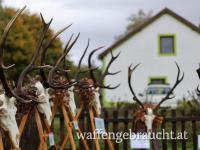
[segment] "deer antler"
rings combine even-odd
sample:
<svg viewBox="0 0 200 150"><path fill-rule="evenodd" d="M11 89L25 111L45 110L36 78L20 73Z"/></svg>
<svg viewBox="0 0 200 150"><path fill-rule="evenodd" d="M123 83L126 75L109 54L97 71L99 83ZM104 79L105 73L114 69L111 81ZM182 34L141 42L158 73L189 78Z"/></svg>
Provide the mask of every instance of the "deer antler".
<svg viewBox="0 0 200 150"><path fill-rule="evenodd" d="M132 65L129 66L128 71L128 84L131 92L133 96L133 100L135 100L143 109L144 107L144 105L142 103L137 97L132 87L131 83L131 79L133 71L141 64L138 64L132 68L131 67Z"/></svg>
<svg viewBox="0 0 200 150"><path fill-rule="evenodd" d="M21 8L23 9L18 10L16 14L14 16L9 22L6 26L3 33L0 43L0 78L2 82L3 88L4 86L5 94L9 97L16 97L17 100L24 103L28 103L32 101L26 101L22 98L15 94L10 88L6 79L4 72L5 69L9 69L9 68L14 65L12 65L8 67L5 67L4 63L3 65L3 60L4 48L7 37L10 30L14 24L16 20L21 14L26 7Z"/></svg>
<svg viewBox="0 0 200 150"><path fill-rule="evenodd" d="M198 97L199 95L200 97L200 93L199 84L196 89Z"/></svg>
<svg viewBox="0 0 200 150"><path fill-rule="evenodd" d="M67 43L65 48L64 51L66 51L68 46L69 45L71 41L73 36L75 35L73 34L69 37L71 38L67 41L69 42ZM66 71L65 75L68 82L70 81L69 75ZM66 68L67 67L66 63L66 59L64 59L63 62L63 68Z"/></svg>
<svg viewBox="0 0 200 150"><path fill-rule="evenodd" d="M96 49L95 49L92 51L91 52L89 55L88 60L88 66L90 70L89 69L90 76L92 79L94 83L94 87L97 87L109 89L114 89L120 86L120 84L116 85L118 86L111 87L111 85L108 85L106 86L102 84L104 79L106 75L114 75L119 73L120 71L113 73L109 72L109 69L112 63L119 57L120 53L115 56L114 57L112 51L111 54L111 58L103 74L102 75L100 81L101 81L100 85L96 80L95 77L94 72L96 69L97 68L92 68L92 56L95 55L93 54L104 47L100 47Z"/></svg>
<svg viewBox="0 0 200 150"><path fill-rule="evenodd" d="M85 56L88 49L89 47L90 41L89 38L85 49L79 61L78 65L78 69L76 70L78 70L75 76L75 78L77 81L76 86L80 86L83 90L84 88L87 89L88 87L88 82L87 82L83 80L78 80L79 78L79 74L88 72L97 70L99 68L97 67L93 68L89 68L83 71L81 71L81 64L84 57Z"/></svg>
<svg viewBox="0 0 200 150"><path fill-rule="evenodd" d="M82 72L80 71L81 67L82 61L84 57L85 56L88 49L89 47L90 41L89 38L85 49L79 61L78 66L78 70L76 75L75 76L76 80L77 79L79 78L79 74Z"/></svg>
<svg viewBox="0 0 200 150"><path fill-rule="evenodd" d="M198 76L200 80L200 65L199 63L199 67L196 71L198 75Z"/></svg>
<svg viewBox="0 0 200 150"><path fill-rule="evenodd" d="M41 16L43 24L43 30L38 43L37 47L33 56L30 63L29 64L22 72L20 75L18 82L17 88L21 89L23 85L23 80L27 73L32 70L35 66L34 67L36 59L38 56L42 47L43 42L46 34L48 31L50 25L52 21L52 18L49 23L45 23L42 14Z"/></svg>
<svg viewBox="0 0 200 150"><path fill-rule="evenodd" d="M48 49L50 46L58 36L72 25L71 23L70 25L62 29L55 34L44 47L44 48L41 54L40 65L43 66L45 65L46 55L46 53ZM40 75L42 79L43 83L43 85L47 88L52 86L47 82L47 78L44 71L44 68L41 68L40 71Z"/></svg>
<svg viewBox="0 0 200 150"><path fill-rule="evenodd" d="M155 110L159 110L158 109L162 103L166 101L167 100L172 99L176 96L171 96L169 95L173 94L174 89L176 88L178 84L182 81L184 77L184 72L180 78L180 69L177 63L175 62L176 65L178 70L176 81L171 89L163 99L162 97L162 99L155 108Z"/></svg>
<svg viewBox="0 0 200 150"><path fill-rule="evenodd" d="M15 89L15 93L21 97L21 96L26 98L31 99L28 95L26 91L24 91L23 86L23 81L27 74L36 67L35 64L35 62L37 58L40 53L42 46L45 36L47 33L50 25L52 21L52 19L47 23L45 22L43 17L40 13L43 24L43 27L41 35L39 39L38 44L36 48L35 52L31 60L31 61L27 67L25 67L25 68L20 75L18 81L17 88Z"/></svg>
<svg viewBox="0 0 200 150"><path fill-rule="evenodd" d="M47 80L49 84L50 84L54 87L59 88L68 88L72 86L75 82L71 82L63 85L56 85L53 80L53 76L55 72L58 68L60 64L65 58L66 56L72 48L77 41L80 35L80 32L76 37L74 41L70 44L71 40L73 36L73 35L71 36L67 44L66 45L64 50L61 56L57 61L55 65L50 71L48 76L48 80Z"/></svg>
<svg viewBox="0 0 200 150"><path fill-rule="evenodd" d="M92 68L92 56L95 55L93 54L104 47L100 47L98 48L97 48L91 51L88 58L88 68L91 70L89 72L90 76L92 79L95 85L97 82L95 78L94 71L95 70L90 69Z"/></svg>
<svg viewBox="0 0 200 150"><path fill-rule="evenodd" d="M111 58L102 76L100 80L101 81L103 82L105 77L108 75L115 75L121 72L122 71L112 72L114 73L110 72L109 73L109 69L113 62L119 57L120 53L120 51L115 57L112 52L111 50ZM101 88L111 89L115 89L121 85L119 84L113 87L110 86L112 85L104 86L103 84L101 85L97 85Z"/></svg>

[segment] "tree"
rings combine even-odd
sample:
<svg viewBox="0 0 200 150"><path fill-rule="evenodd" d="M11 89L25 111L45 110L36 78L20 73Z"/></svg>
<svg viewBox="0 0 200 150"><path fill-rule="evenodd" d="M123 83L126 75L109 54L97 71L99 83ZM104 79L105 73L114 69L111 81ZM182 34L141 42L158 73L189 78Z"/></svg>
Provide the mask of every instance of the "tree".
<svg viewBox="0 0 200 150"><path fill-rule="evenodd" d="M15 67L11 68L8 72L9 79L13 79L16 80L21 72L24 68L29 62L36 48L37 44L42 28L42 23L39 16L35 14L31 14L27 11L25 11L17 20L14 26L11 30L8 36L5 47L5 54L4 58L6 65L15 64ZM61 41L58 37L50 47L48 51L47 60L47 64L51 64L56 61L59 55L61 54L62 50L62 43ZM12 8L5 7L5 8L0 9L0 31L1 35L2 35L4 27L5 27L9 20L13 17L16 12L16 10ZM54 34L53 30L50 29L46 38L46 39L50 39Z"/></svg>
<svg viewBox="0 0 200 150"><path fill-rule="evenodd" d="M116 41L117 40L129 33L131 31L139 26L152 17L152 15L153 11L145 12L141 9L135 14L132 14L128 19L128 26L127 24L126 29L124 33L116 37Z"/></svg>

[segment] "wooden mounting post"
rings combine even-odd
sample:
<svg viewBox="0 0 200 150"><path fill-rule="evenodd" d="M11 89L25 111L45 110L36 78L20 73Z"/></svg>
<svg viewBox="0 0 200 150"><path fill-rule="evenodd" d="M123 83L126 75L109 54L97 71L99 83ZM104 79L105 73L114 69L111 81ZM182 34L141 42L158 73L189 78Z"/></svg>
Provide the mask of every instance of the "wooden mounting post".
<svg viewBox="0 0 200 150"><path fill-rule="evenodd" d="M35 113L35 118L37 126L38 132L39 132L40 144L38 150L47 150L47 144L46 146L45 136L47 135L44 135L42 124L41 119L39 113L35 107L35 111L34 109Z"/></svg>
<svg viewBox="0 0 200 150"><path fill-rule="evenodd" d="M92 130L92 134L95 134L93 135L94 137L96 150L100 150L99 140L98 139L95 126L94 119L94 115L93 110L90 106L89 110L90 118L90 122Z"/></svg>
<svg viewBox="0 0 200 150"><path fill-rule="evenodd" d="M0 132L0 149L3 150L4 150L2 137L2 134Z"/></svg>
<svg viewBox="0 0 200 150"><path fill-rule="evenodd" d="M58 99L57 98L52 109L52 113L53 119L56 113L56 112L58 105L61 109L64 117L66 129L67 129L67 135L65 136L60 148L60 150L63 150L66 144L68 139L69 139L71 147L72 150L76 150L76 147L75 142L73 137L72 128L73 130L73 125L70 121L70 117L69 117L67 112L66 109L66 108L62 100ZM73 121L74 120L78 120L79 117L82 111L83 107L82 105L76 116L75 118L74 116L69 110L70 115ZM85 150L89 150L87 143L82 137L81 140L85 148ZM80 134L82 134L81 130L76 131Z"/></svg>
<svg viewBox="0 0 200 150"><path fill-rule="evenodd" d="M100 150L100 146L99 141L97 138L96 130L94 121L94 117L95 115L93 114L96 114L97 117L101 117L100 116L94 107L90 107L89 109L90 123L92 130L92 135L93 133L95 137L94 141L95 139L95 144L96 150ZM77 114L74 119L74 120L78 120L79 117L84 108L83 104L82 104ZM114 150L114 147L110 139L108 137L106 138L106 142L107 142L110 149L110 150ZM64 143L65 142L68 140L69 136L68 133L64 139Z"/></svg>
<svg viewBox="0 0 200 150"><path fill-rule="evenodd" d="M28 117L30 113L31 110L29 110L22 118L20 122L19 129L20 137L21 139L21 136L24 130L26 123L28 119Z"/></svg>
<svg viewBox="0 0 200 150"><path fill-rule="evenodd" d="M114 150L114 147L111 141L108 136L108 134L105 135L107 135L106 139L106 143L107 142L110 149L113 150ZM95 113L97 117L101 117L100 116L95 108L94 109ZM106 130L105 132L107 132Z"/></svg>
<svg viewBox="0 0 200 150"><path fill-rule="evenodd" d="M74 140L72 132L70 125L70 121L65 108L64 104L61 105L62 112L64 117L67 130L69 137L69 139L71 147L72 150L76 150L76 146Z"/></svg>
<svg viewBox="0 0 200 150"><path fill-rule="evenodd" d="M74 116L74 115L70 110L69 112L71 117L73 121L77 121L82 111L83 107L83 105L82 105L79 110L76 116ZM63 150L65 145L66 145L66 143L69 137L69 136L68 132L66 136L65 136L63 141L61 145L61 150ZM83 144L85 150L89 150L89 148L85 139L83 138L85 137L80 136L81 140L81 141ZM78 131L77 129L76 132L81 135L82 133L82 132L79 127ZM70 125L70 131L72 132L73 127L73 123L71 127Z"/></svg>
<svg viewBox="0 0 200 150"><path fill-rule="evenodd" d="M35 110L35 118L37 126L38 132L39 132L40 144L38 150L46 150L48 149L47 146L46 142L48 135L50 131L50 128L48 124L45 120L41 120L40 114L39 113L36 107ZM57 150L56 145L54 146L55 150ZM46 130L43 129L45 128Z"/></svg>

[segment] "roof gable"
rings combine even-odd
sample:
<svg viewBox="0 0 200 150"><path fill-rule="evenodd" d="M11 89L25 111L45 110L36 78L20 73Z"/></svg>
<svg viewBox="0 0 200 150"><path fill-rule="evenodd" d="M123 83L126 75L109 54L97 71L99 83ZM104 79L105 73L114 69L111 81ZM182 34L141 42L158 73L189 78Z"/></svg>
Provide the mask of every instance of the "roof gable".
<svg viewBox="0 0 200 150"><path fill-rule="evenodd" d="M99 58L102 59L106 55L112 50L127 40L132 36L140 31L144 28L152 23L156 20L163 16L163 15L167 14L171 16L177 20L184 24L188 27L194 31L198 33L200 33L200 29L195 25L189 21L177 14L171 10L167 8L165 8L156 15L152 17L139 26L138 26L131 31L123 37L117 41L107 49L99 55Z"/></svg>

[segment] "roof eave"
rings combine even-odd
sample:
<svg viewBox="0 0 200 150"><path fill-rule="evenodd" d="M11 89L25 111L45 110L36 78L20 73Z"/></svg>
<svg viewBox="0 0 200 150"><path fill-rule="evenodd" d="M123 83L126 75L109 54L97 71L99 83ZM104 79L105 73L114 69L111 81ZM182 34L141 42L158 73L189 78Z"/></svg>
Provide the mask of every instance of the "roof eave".
<svg viewBox="0 0 200 150"><path fill-rule="evenodd" d="M167 14L173 17L179 21L186 25L196 32L200 33L200 29L195 25L189 21L177 14L171 10L167 8L164 9L154 16L149 19L141 25L135 29L133 30L122 38L117 41L103 52L100 54L99 54L98 58L102 60L104 57L105 56L112 50L118 46L122 43L126 41L127 39L143 29L144 28L153 22L157 19L166 14Z"/></svg>

